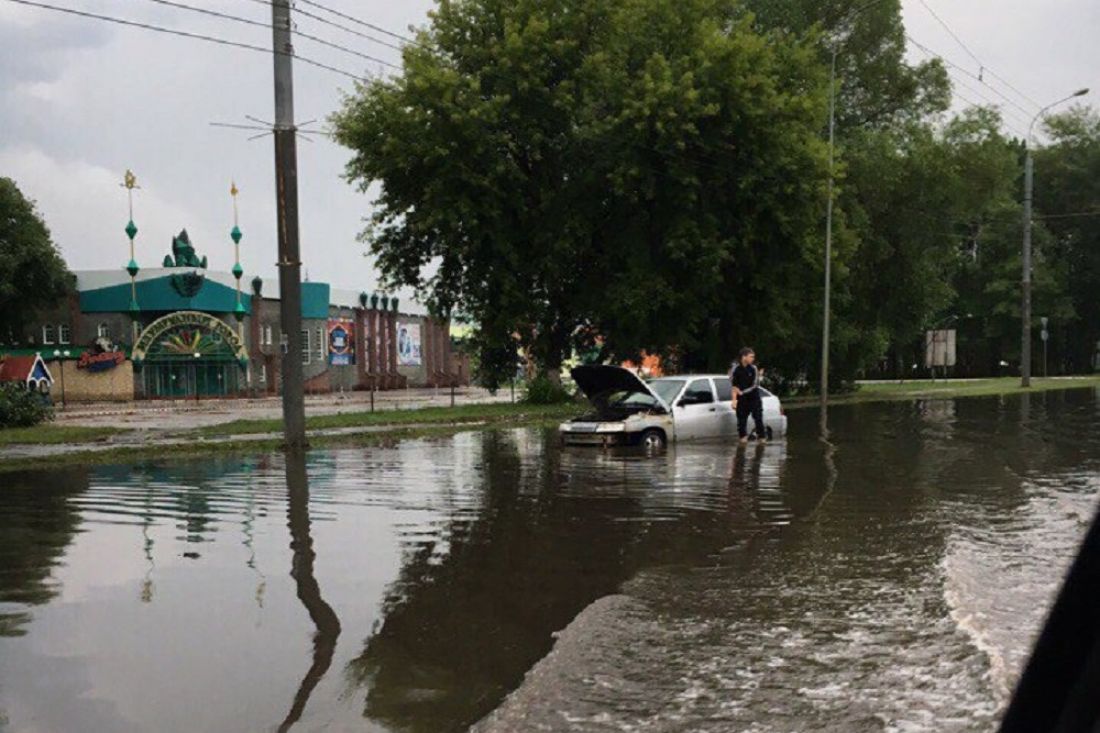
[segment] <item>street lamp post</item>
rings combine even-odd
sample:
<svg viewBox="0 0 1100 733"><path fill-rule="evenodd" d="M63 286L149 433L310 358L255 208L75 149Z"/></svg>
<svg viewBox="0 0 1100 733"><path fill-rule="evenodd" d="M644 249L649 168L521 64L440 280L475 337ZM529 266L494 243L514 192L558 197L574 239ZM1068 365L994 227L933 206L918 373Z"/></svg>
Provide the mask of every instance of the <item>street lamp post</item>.
<svg viewBox="0 0 1100 733"><path fill-rule="evenodd" d="M55 350L53 353L59 370L61 383L61 409L64 410L66 405L65 392L65 367L63 358L68 358L71 352L68 350Z"/></svg>
<svg viewBox="0 0 1100 733"><path fill-rule="evenodd" d="M201 352L195 352L193 355L194 361L192 365L193 379L193 387L195 391L195 400L197 404L200 400L200 394L197 376L197 363L201 356Z"/></svg>
<svg viewBox="0 0 1100 733"><path fill-rule="evenodd" d="M839 32L833 37L830 71L828 158L828 179L824 265L824 283L820 387L821 427L824 432L827 426L828 384L831 308L831 264L835 155L836 66L841 43L858 16L881 3L885 0L870 0L849 13L836 27Z"/></svg>
<svg viewBox="0 0 1100 733"><path fill-rule="evenodd" d="M826 230L825 240L822 345L820 384L820 398L822 427L824 427L828 398L828 382L830 335L832 222L833 216L835 122L836 68L839 43L834 43L831 60L830 76L828 164L829 178L827 192Z"/></svg>
<svg viewBox="0 0 1100 733"><path fill-rule="evenodd" d="M1026 388L1031 386L1031 285L1032 255L1031 240L1033 184L1033 164L1031 140L1034 126L1050 109L1072 99L1088 94L1089 88L1084 88L1041 109L1031 121L1025 143L1024 189L1021 299L1021 387Z"/></svg>

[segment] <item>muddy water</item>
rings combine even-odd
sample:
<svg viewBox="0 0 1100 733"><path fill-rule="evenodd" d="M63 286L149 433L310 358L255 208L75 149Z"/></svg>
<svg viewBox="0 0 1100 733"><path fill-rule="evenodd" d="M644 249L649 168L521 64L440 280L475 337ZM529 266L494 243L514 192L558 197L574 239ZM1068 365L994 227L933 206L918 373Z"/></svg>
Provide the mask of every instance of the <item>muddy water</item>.
<svg viewBox="0 0 1100 733"><path fill-rule="evenodd" d="M1057 583L1086 527L1100 491L1100 397L1079 391L1016 399L857 406L831 412L832 445L819 442L813 413L793 413L789 440L740 452L715 445L682 447L656 458L559 449L550 432L515 430L311 453L304 465L273 455L0 475L0 731L453 731L475 724L481 731L983 731L992 729Z"/></svg>

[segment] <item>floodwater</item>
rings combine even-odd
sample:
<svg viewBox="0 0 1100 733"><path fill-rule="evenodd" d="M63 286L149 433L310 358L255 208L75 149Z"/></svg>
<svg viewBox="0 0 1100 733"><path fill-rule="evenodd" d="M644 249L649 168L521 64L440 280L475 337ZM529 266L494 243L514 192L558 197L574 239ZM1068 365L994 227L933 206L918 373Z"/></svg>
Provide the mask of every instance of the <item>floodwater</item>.
<svg viewBox="0 0 1100 733"><path fill-rule="evenodd" d="M830 411L831 444L818 440L815 411L793 411L788 440L742 451L719 445L682 446L657 457L559 448L552 431L517 429L315 452L303 463L277 454L0 474L0 732L233 731L535 731L992 731L1062 575L1086 530L1100 492L1100 394L1086 390L1016 398L852 406Z"/></svg>

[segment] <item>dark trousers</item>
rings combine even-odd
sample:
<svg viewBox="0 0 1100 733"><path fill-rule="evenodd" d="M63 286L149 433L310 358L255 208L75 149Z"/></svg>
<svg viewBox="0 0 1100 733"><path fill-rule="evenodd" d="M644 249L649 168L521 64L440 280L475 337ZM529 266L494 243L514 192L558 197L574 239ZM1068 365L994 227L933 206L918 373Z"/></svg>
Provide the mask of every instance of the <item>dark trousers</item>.
<svg viewBox="0 0 1100 733"><path fill-rule="evenodd" d="M762 400L758 391L753 391L739 396L736 411L739 438L747 437L747 427L748 419L751 415L758 438L763 439L767 437L762 412Z"/></svg>

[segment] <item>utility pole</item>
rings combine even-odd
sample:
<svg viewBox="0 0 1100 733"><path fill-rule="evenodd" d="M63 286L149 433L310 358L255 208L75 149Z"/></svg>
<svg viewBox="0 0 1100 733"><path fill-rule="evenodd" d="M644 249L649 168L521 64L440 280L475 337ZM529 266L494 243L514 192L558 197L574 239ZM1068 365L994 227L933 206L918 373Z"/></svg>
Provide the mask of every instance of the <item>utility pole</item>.
<svg viewBox="0 0 1100 733"><path fill-rule="evenodd" d="M1068 96L1041 109L1031 121L1025 141L1025 152L1023 219L1022 267L1021 294L1021 387L1026 388L1031 385L1031 300L1032 251L1031 242L1033 181L1032 134L1034 126L1050 109L1071 99L1089 94L1089 88L1084 88Z"/></svg>
<svg viewBox="0 0 1100 733"><path fill-rule="evenodd" d="M272 18L275 110L274 135L277 211L281 324L286 341L286 349L282 356L284 439L287 450L300 451L306 447L301 334L301 293L296 146L296 130L294 115L290 0L272 0Z"/></svg>

